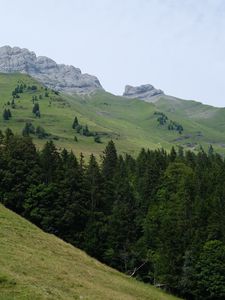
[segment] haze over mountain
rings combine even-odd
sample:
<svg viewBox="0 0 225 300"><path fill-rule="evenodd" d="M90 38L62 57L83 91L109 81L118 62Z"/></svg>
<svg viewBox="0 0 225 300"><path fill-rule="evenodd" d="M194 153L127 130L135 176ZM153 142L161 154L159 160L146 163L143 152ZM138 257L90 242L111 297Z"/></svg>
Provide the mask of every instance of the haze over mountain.
<svg viewBox="0 0 225 300"><path fill-rule="evenodd" d="M86 94L91 92L95 90L102 89L102 87L97 77L86 74L82 74L80 69L75 67L62 64L58 64L53 60L47 57L43 56L37 57L35 53L26 49L22 49L18 47L2 46L4 47L0 47L0 72L9 73L15 72L26 73L37 79L48 87L58 91L73 92L77 93Z"/></svg>

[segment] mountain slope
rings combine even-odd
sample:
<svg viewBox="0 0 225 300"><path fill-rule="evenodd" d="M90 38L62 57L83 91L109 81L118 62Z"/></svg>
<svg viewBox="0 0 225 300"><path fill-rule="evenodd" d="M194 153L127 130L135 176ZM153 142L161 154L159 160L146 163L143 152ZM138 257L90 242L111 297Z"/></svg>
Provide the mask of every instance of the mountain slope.
<svg viewBox="0 0 225 300"><path fill-rule="evenodd" d="M4 109L10 109L12 114L12 118L6 121L0 118L0 129L5 130L8 126L15 132L21 134L26 122L30 122L36 127L41 125L54 141L58 147L65 147L70 150L71 149L77 154L83 152L85 156L93 153L97 155L101 154L110 139L114 140L120 153L126 152L135 155L140 151L141 147L149 148L153 149L163 147L169 150L173 144L176 146L181 145L185 149L198 150L201 144L206 150L211 143L215 150L223 154L225 153L225 109L209 106L193 101L187 101L164 95L160 97L154 103L150 103L136 99L130 99L123 97L118 97L104 91L100 91L87 95L79 95L75 94L71 95L63 93L57 95L54 91L47 89L48 98L45 96L46 92L46 88L30 76L22 74L0 74L0 105L3 114ZM75 116L77 116L80 124L84 126L87 124L91 132L97 132L101 139L101 143L95 143L92 135L88 137L77 133L72 127L73 121ZM181 134L173 130L168 130L168 123L162 126L158 122L155 112L163 112L169 119L182 125L184 130ZM23 93L19 94L20 98L15 99L15 108L13 109L11 104L12 98L12 91L21 83L26 84L27 87L34 85L38 88L33 90L24 89ZM39 103L41 115L41 118L36 118L32 112L34 103ZM39 139L33 134L34 142L40 147L45 143L46 139ZM78 142L73 139L76 135ZM38 98L33 101L33 97Z"/></svg>
<svg viewBox="0 0 225 300"><path fill-rule="evenodd" d="M32 299L36 300L55 299L61 299L65 300L74 299L95 299L99 300L104 299L130 299L168 300L176 299L175 297L165 294L159 290L149 285L138 282L100 263L83 252L66 243L52 235L45 233L24 219L0 205L0 300L7 300L16 299L25 300Z"/></svg>
<svg viewBox="0 0 225 300"><path fill-rule="evenodd" d="M42 56L37 57L35 53L26 49L22 49L18 47L2 46L4 47L0 47L0 72L9 73L17 72L29 74L50 88L54 88L56 90L64 90L62 91L81 93L87 94L93 91L98 89L102 89L101 85L97 77L87 74L82 74L80 69L70 66L62 64L58 64L50 58Z"/></svg>

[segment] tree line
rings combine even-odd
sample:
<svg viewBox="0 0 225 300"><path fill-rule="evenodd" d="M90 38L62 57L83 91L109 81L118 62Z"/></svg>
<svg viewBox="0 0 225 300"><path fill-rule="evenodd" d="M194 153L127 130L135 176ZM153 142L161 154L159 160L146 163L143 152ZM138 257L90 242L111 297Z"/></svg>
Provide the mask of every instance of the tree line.
<svg viewBox="0 0 225 300"><path fill-rule="evenodd" d="M184 152L181 147L176 151L173 147L169 153L162 149L154 150L142 149L136 159L128 154L122 156L118 154L113 141L108 142L99 163L93 154L86 163L82 154L78 157L65 149L59 151L51 140L47 142L41 151L37 150L30 137L14 135L9 128L4 133L0 132L0 198L3 204L31 221L47 232L53 233L68 242L84 250L90 255L119 270L146 282L154 284L187 299L225 299L225 160L214 152L212 146L207 153L202 149L196 154L190 151Z"/></svg>

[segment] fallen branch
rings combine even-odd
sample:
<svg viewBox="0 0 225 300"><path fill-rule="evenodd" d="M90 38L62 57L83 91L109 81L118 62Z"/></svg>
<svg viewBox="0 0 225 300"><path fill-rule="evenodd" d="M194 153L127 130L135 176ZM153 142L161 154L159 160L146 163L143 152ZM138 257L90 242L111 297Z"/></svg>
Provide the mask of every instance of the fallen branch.
<svg viewBox="0 0 225 300"><path fill-rule="evenodd" d="M130 276L131 277L135 275L135 273L147 263L147 261L143 262L139 267L136 267Z"/></svg>

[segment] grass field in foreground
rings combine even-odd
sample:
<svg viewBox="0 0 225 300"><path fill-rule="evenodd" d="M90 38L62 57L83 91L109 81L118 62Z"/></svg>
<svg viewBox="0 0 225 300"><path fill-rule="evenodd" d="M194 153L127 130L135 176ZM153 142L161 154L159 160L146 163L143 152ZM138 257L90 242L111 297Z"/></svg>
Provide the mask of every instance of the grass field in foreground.
<svg viewBox="0 0 225 300"><path fill-rule="evenodd" d="M132 300L136 299L143 300L174 300L178 298L166 294L151 285L145 284L128 277L88 256L82 251L64 242L53 235L47 234L42 231L38 228L24 219L0 205L0 300L44 300L48 299L61 300L79 299L114 300Z"/></svg>

